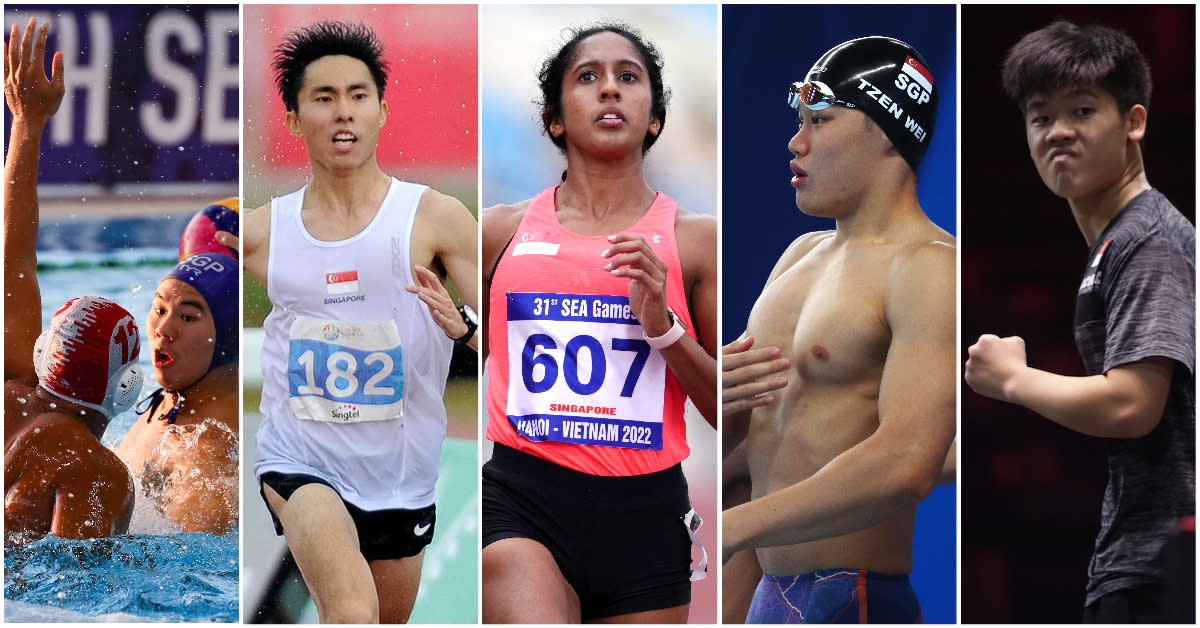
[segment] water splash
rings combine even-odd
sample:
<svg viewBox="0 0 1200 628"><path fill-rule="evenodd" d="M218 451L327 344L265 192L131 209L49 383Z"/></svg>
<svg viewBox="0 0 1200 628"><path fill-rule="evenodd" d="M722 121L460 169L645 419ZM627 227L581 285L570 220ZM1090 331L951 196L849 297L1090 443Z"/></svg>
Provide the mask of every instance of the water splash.
<svg viewBox="0 0 1200 628"><path fill-rule="evenodd" d="M199 620L225 622L237 621L238 593L237 538L220 538L205 534L179 534L171 536L128 535L103 539L73 540L48 537L21 547L7 549L5 555L6 621L43 621L57 609L94 618L118 614L128 614L145 621L172 622Z"/></svg>
<svg viewBox="0 0 1200 628"><path fill-rule="evenodd" d="M133 471L135 486L140 487L134 515L140 525L152 526L151 531L160 532L164 524L175 530L186 527L189 522L196 523L198 528L206 528L200 523L210 519L207 513L193 513L187 505L199 501L210 503L216 499L219 508L232 513L235 518L231 525L235 528L239 489L238 477L239 443L238 435L216 419L206 418L195 424L167 426L152 450L145 458L140 471ZM199 456L204 456L207 468L203 469L195 463ZM206 440L204 445L199 444L202 437ZM146 510L154 511L152 517Z"/></svg>

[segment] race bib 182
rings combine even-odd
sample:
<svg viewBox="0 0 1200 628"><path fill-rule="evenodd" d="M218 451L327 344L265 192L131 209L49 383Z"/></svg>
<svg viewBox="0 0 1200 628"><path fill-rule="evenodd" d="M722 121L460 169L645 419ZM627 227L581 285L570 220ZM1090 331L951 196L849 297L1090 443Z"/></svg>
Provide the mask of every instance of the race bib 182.
<svg viewBox="0 0 1200 628"><path fill-rule="evenodd" d="M602 446L661 450L666 366L664 358L644 340L643 330L631 310L627 297L606 295L576 295L545 293L508 293L507 303L509 374L507 418L519 435L534 442L553 441Z"/></svg>
<svg viewBox="0 0 1200 628"><path fill-rule="evenodd" d="M345 423L394 419L403 416L403 358L398 331L394 321L359 322L333 321L298 315L291 328L288 369L289 405L299 419Z"/></svg>

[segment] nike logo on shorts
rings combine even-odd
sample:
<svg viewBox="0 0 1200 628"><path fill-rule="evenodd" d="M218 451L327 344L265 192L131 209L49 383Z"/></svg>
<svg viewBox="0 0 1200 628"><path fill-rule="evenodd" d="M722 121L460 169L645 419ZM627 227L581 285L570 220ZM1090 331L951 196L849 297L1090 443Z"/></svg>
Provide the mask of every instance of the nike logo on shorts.
<svg viewBox="0 0 1200 628"><path fill-rule="evenodd" d="M418 524L414 527L413 531L415 536L419 537L424 535L430 530L431 524L427 523L423 525Z"/></svg>

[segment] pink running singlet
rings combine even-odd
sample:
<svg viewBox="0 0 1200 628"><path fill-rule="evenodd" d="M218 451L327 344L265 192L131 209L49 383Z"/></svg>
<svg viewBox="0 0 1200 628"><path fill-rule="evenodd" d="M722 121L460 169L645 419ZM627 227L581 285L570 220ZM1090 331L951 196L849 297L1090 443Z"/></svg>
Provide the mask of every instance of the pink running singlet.
<svg viewBox="0 0 1200 628"><path fill-rule="evenodd" d="M684 416L686 395L660 353L644 341L643 329L628 306L628 279L611 275L601 254L612 244L603 236L581 236L567 231L556 218L555 187L542 192L530 203L514 236L499 260L491 284L489 323L488 439L577 471L600 476L631 476L661 471L680 462L688 456ZM675 233L676 201L660 193L645 215L625 232L642 234L668 268L666 291L668 305L686 323L688 336L696 337L688 309Z"/></svg>

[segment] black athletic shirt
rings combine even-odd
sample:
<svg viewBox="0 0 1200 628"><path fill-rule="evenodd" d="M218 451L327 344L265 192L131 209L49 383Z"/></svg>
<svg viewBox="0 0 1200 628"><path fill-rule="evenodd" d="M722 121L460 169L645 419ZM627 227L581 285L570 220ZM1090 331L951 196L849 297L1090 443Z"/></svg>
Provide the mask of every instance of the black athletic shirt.
<svg viewBox="0 0 1200 628"><path fill-rule="evenodd" d="M1177 529L1180 516L1194 515L1195 404L1194 400L1195 332L1195 227L1157 190L1148 190L1135 197L1118 213L1089 252L1089 261L1077 296L1074 337L1089 376L1151 357L1167 357L1177 362L1162 420L1150 434L1138 439L1108 439L1109 480L1103 503L1101 524L1089 570L1087 604L1110 592L1166 579L1165 564L1160 555L1170 534Z"/></svg>

